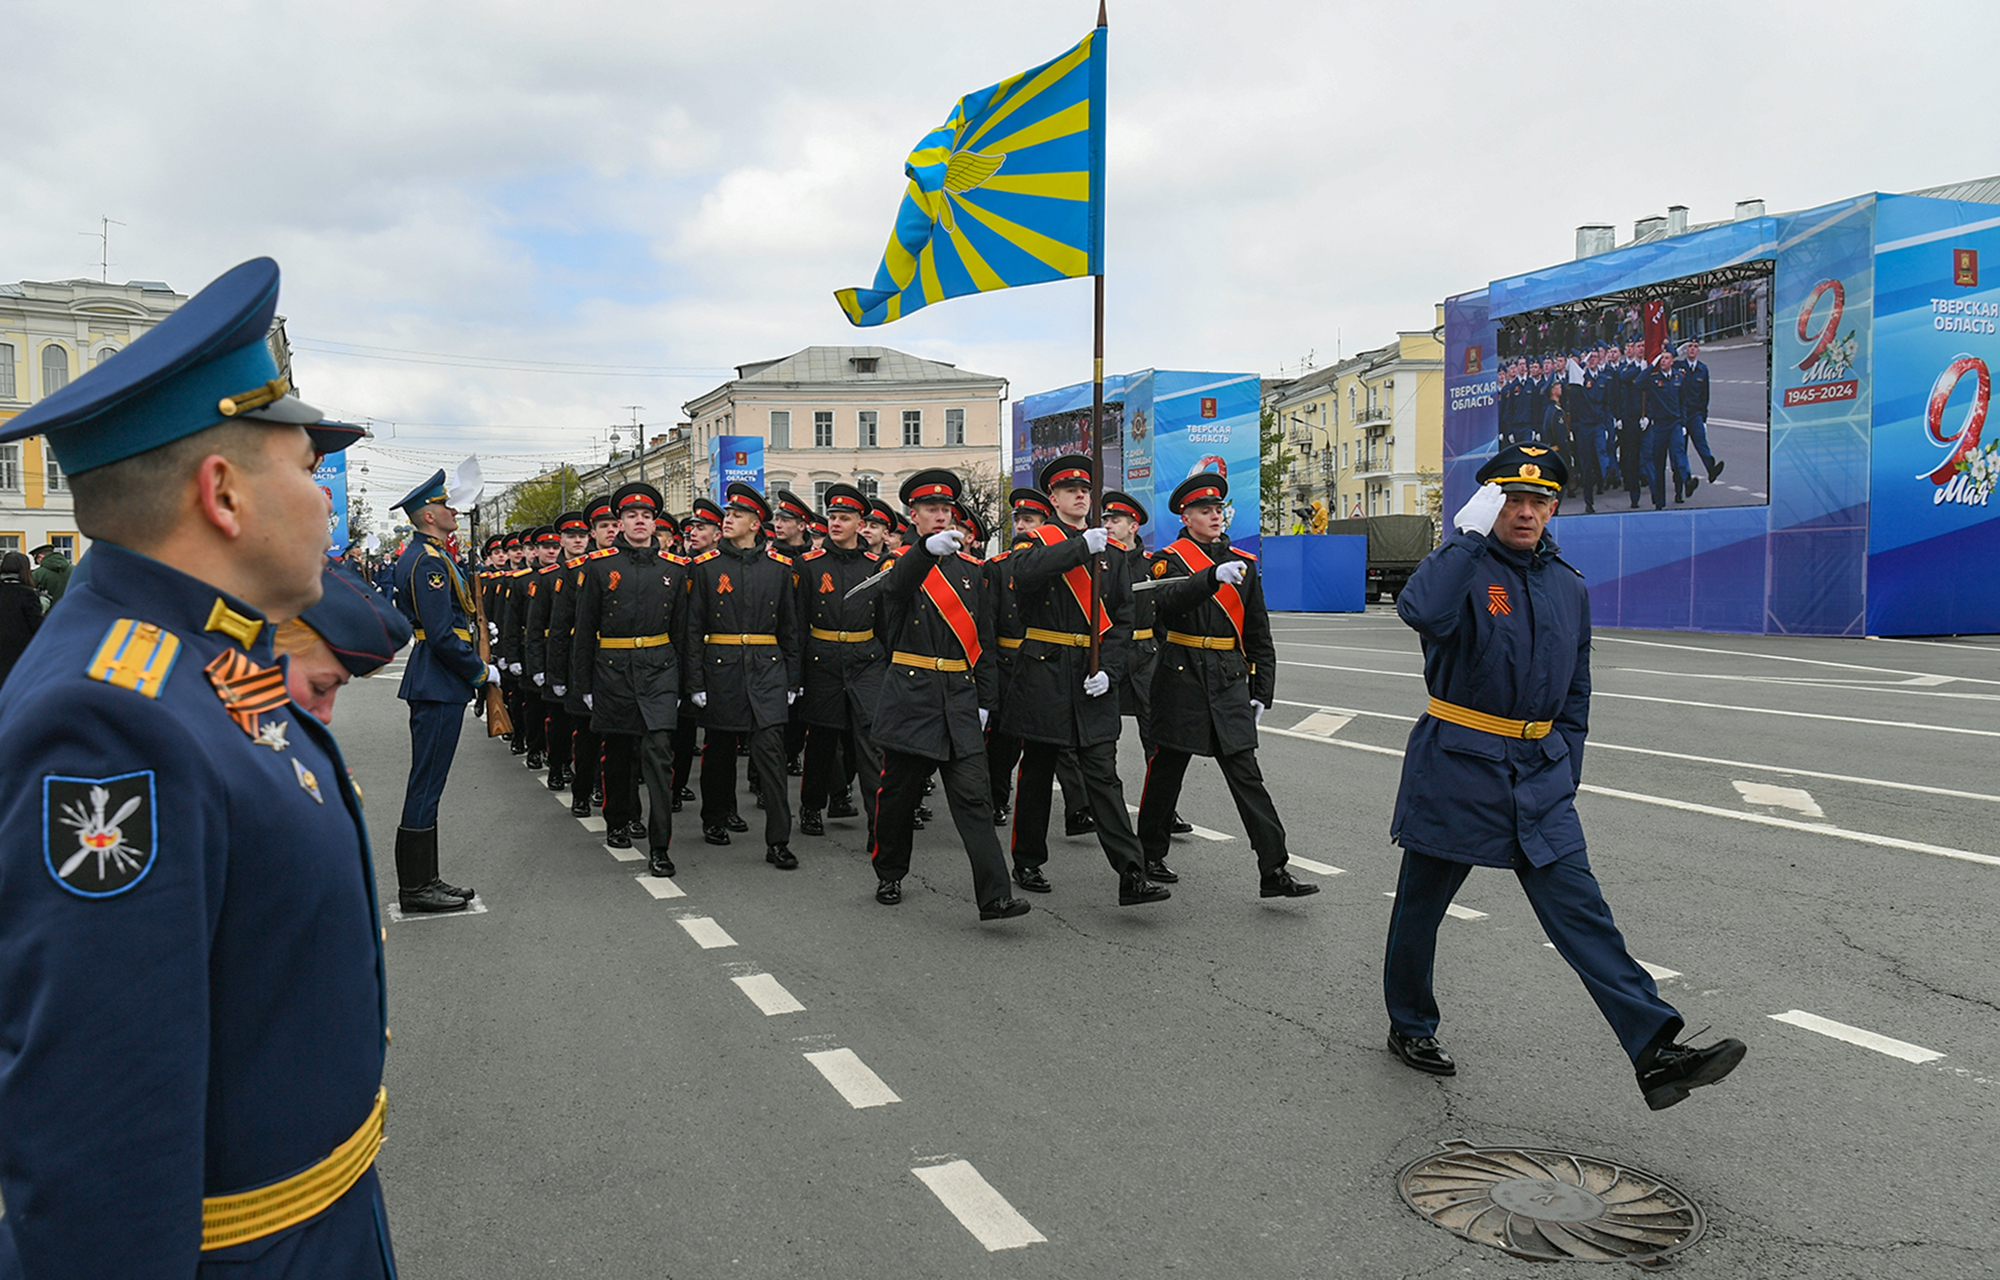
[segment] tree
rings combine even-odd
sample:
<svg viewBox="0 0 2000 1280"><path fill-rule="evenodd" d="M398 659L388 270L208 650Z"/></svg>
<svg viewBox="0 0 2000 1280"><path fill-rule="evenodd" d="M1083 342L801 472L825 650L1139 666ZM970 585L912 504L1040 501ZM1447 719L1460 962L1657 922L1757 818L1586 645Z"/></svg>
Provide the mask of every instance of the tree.
<svg viewBox="0 0 2000 1280"><path fill-rule="evenodd" d="M1260 532L1267 534L1281 533L1285 527L1284 482L1293 461L1292 455L1286 450L1284 433L1275 408L1266 405L1260 412L1259 428L1260 448Z"/></svg>
<svg viewBox="0 0 2000 1280"><path fill-rule="evenodd" d="M510 495L505 524L507 528L517 529L554 524L556 518L565 511L575 509L585 498L575 468L566 465L561 469L522 483L514 487Z"/></svg>
<svg viewBox="0 0 2000 1280"><path fill-rule="evenodd" d="M961 500L990 534L998 533L1000 545L1004 548L1008 541L1007 531L1000 528L996 523L999 511L1003 509L1002 500L1007 492L995 464L983 461L971 464L961 472L962 489Z"/></svg>
<svg viewBox="0 0 2000 1280"><path fill-rule="evenodd" d="M360 492L350 491L348 498L349 503L348 524L350 540L357 543L363 540L373 529L372 516Z"/></svg>

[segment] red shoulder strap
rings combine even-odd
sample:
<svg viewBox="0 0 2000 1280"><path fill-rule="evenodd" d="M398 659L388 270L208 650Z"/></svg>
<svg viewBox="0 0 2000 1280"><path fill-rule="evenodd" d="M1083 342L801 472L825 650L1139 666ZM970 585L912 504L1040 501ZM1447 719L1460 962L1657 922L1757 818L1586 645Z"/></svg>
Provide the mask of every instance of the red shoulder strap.
<svg viewBox="0 0 2000 1280"><path fill-rule="evenodd" d="M922 588L935 605L959 641L969 663L976 665L982 652L975 621L954 587L934 564L925 577Z"/></svg>
<svg viewBox="0 0 2000 1280"><path fill-rule="evenodd" d="M1241 593L1235 585L1221 584L1218 588L1215 598L1229 618L1237 635L1239 646L1243 643L1245 607ZM1177 556L1192 573L1212 567L1214 562L1198 544L1187 538L1180 538L1170 545L1166 550Z"/></svg>
<svg viewBox="0 0 2000 1280"><path fill-rule="evenodd" d="M1086 619L1093 617L1091 575L1085 566L1080 565L1064 572L1063 576ZM1064 533L1044 524L1031 531L1031 535L1049 546L1060 545L1068 540ZM1095 611L1098 632L1101 636L1112 628L1112 622L1107 609L1100 605Z"/></svg>

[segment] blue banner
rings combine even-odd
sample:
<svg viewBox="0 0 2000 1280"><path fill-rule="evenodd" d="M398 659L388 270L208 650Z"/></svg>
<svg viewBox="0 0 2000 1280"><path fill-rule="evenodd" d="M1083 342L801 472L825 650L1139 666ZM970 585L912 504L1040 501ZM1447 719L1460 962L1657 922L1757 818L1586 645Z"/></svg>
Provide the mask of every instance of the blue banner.
<svg viewBox="0 0 2000 1280"><path fill-rule="evenodd" d="M345 553L349 540L349 514L347 454L343 451L323 456L315 469L314 481L330 500L329 529L331 544L328 554L336 557Z"/></svg>
<svg viewBox="0 0 2000 1280"><path fill-rule="evenodd" d="M763 494L765 486L764 438L755 436L717 436L710 441L709 469L712 485L711 498L719 504L725 502L727 485L736 482L748 483Z"/></svg>

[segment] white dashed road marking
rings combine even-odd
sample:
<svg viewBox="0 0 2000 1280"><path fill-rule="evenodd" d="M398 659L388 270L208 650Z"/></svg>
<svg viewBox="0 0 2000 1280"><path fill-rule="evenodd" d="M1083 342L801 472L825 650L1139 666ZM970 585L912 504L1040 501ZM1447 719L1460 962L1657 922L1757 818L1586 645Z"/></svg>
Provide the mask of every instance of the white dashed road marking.
<svg viewBox="0 0 2000 1280"><path fill-rule="evenodd" d="M1825 817L1824 811L1806 790L1767 784L1735 780L1732 785L1745 802L1756 805L1787 808L1811 817Z"/></svg>
<svg viewBox="0 0 2000 1280"><path fill-rule="evenodd" d="M390 921L399 923L441 919L457 918L486 913L488 909L484 899L476 896L465 909L459 911L435 913L417 912L405 914L396 901L392 900L386 906L385 915Z"/></svg>
<svg viewBox="0 0 2000 1280"><path fill-rule="evenodd" d="M900 1097L883 1082L851 1049L840 1048L817 1052L809 1052L803 1055L842 1096L854 1109L864 1109L902 1101Z"/></svg>
<svg viewBox="0 0 2000 1280"><path fill-rule="evenodd" d="M656 877L649 874L636 877L637 882L646 889L649 894L657 900L686 897L685 892L678 887L670 877ZM627 852L622 850L612 850L615 855Z"/></svg>
<svg viewBox="0 0 2000 1280"><path fill-rule="evenodd" d="M620 862L634 862L642 860L645 855L635 848L614 848L606 844L604 849Z"/></svg>
<svg viewBox="0 0 2000 1280"><path fill-rule="evenodd" d="M1681 972L1640 960L1634 960L1640 967L1658 982L1683 976ZM1556 945L1551 942L1544 942L1543 947L1554 950Z"/></svg>
<svg viewBox="0 0 2000 1280"><path fill-rule="evenodd" d="M601 834L607 830L606 820L602 817L595 814L589 817L576 819L585 830Z"/></svg>
<svg viewBox="0 0 2000 1280"><path fill-rule="evenodd" d="M1354 715L1334 711L1330 709L1321 709L1313 712L1291 727L1293 732L1322 737L1331 737L1354 719Z"/></svg>
<svg viewBox="0 0 2000 1280"><path fill-rule="evenodd" d="M1916 1064L1924 1064L1942 1059L1945 1054L1910 1043L1851 1026L1799 1010L1791 1010L1784 1013L1769 1015L1772 1019Z"/></svg>
<svg viewBox="0 0 2000 1280"><path fill-rule="evenodd" d="M714 919L707 917L682 917L677 922L704 950L737 946L736 942Z"/></svg>
<svg viewBox="0 0 2000 1280"><path fill-rule="evenodd" d="M1487 918L1489 914L1458 905L1455 902L1447 905L1446 914L1454 918L1465 920L1475 920ZM1387 897L1393 898L1397 896L1394 891L1383 893Z"/></svg>
<svg viewBox="0 0 2000 1280"><path fill-rule="evenodd" d="M1319 875L1330 876L1345 874L1343 869L1294 854L1288 856L1288 867Z"/></svg>
<svg viewBox="0 0 2000 1280"><path fill-rule="evenodd" d="M1026 1247L1047 1240L987 1182L968 1161L956 1160L945 1164L914 1168L911 1172L927 1186L971 1234L989 1251Z"/></svg>
<svg viewBox="0 0 2000 1280"><path fill-rule="evenodd" d="M1234 840L1232 835L1190 823L1192 830L1191 834L1201 839L1219 842ZM1135 817L1139 812L1138 806L1127 804L1128 811Z"/></svg>
<svg viewBox="0 0 2000 1280"><path fill-rule="evenodd" d="M732 982L767 1016L804 1011L805 1007L767 972L733 977Z"/></svg>

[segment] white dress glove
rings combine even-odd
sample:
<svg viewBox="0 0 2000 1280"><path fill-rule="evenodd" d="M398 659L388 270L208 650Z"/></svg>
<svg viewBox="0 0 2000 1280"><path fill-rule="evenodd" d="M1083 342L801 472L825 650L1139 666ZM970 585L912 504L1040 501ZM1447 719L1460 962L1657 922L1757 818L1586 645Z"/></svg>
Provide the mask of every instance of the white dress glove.
<svg viewBox="0 0 2000 1280"><path fill-rule="evenodd" d="M1481 536L1490 532L1506 501L1506 495L1498 485L1488 483L1480 486L1454 517L1454 528Z"/></svg>
<svg viewBox="0 0 2000 1280"><path fill-rule="evenodd" d="M486 668L487 678L487 683L498 684L501 677L500 669L495 665L489 663Z"/></svg>
<svg viewBox="0 0 2000 1280"><path fill-rule="evenodd" d="M1107 545L1109 537L1108 531L1101 527L1092 527L1083 531L1083 539L1089 551L1094 554L1104 551Z"/></svg>
<svg viewBox="0 0 2000 1280"><path fill-rule="evenodd" d="M1246 576L1246 567L1242 561L1231 559L1218 564L1216 568L1216 578L1219 583L1234 585L1240 584Z"/></svg>
<svg viewBox="0 0 2000 1280"><path fill-rule="evenodd" d="M989 720L990 714L987 708L981 707L979 710L979 719L982 732L986 730Z"/></svg>
<svg viewBox="0 0 2000 1280"><path fill-rule="evenodd" d="M533 683L539 688L544 686L545 682L545 673L538 672L533 675Z"/></svg>
<svg viewBox="0 0 2000 1280"><path fill-rule="evenodd" d="M508 665L510 672L518 676L522 673L522 664L515 662Z"/></svg>
<svg viewBox="0 0 2000 1280"><path fill-rule="evenodd" d="M788 689L786 693L787 706L794 704L799 696L801 691Z"/></svg>
<svg viewBox="0 0 2000 1280"><path fill-rule="evenodd" d="M566 686L559 685L555 685L552 690L556 697L560 698L566 696Z"/></svg>
<svg viewBox="0 0 2000 1280"><path fill-rule="evenodd" d="M1101 696L1107 692L1109 687L1109 678L1108 673L1101 671L1086 676L1083 682L1083 690L1087 696L1094 697Z"/></svg>
<svg viewBox="0 0 2000 1280"><path fill-rule="evenodd" d="M705 691L699 691L691 694L691 701L695 707L705 709L707 702L707 695Z"/></svg>
<svg viewBox="0 0 2000 1280"><path fill-rule="evenodd" d="M1250 705L1253 709L1254 722L1260 725L1262 716L1267 709L1264 704L1252 698Z"/></svg>
<svg viewBox="0 0 2000 1280"><path fill-rule="evenodd" d="M594 695L588 693L583 696L583 700L588 710L594 711Z"/></svg>
<svg viewBox="0 0 2000 1280"><path fill-rule="evenodd" d="M931 535L924 540L925 549L932 555L938 557L946 557L957 553L963 541L963 533L955 529L948 529Z"/></svg>

